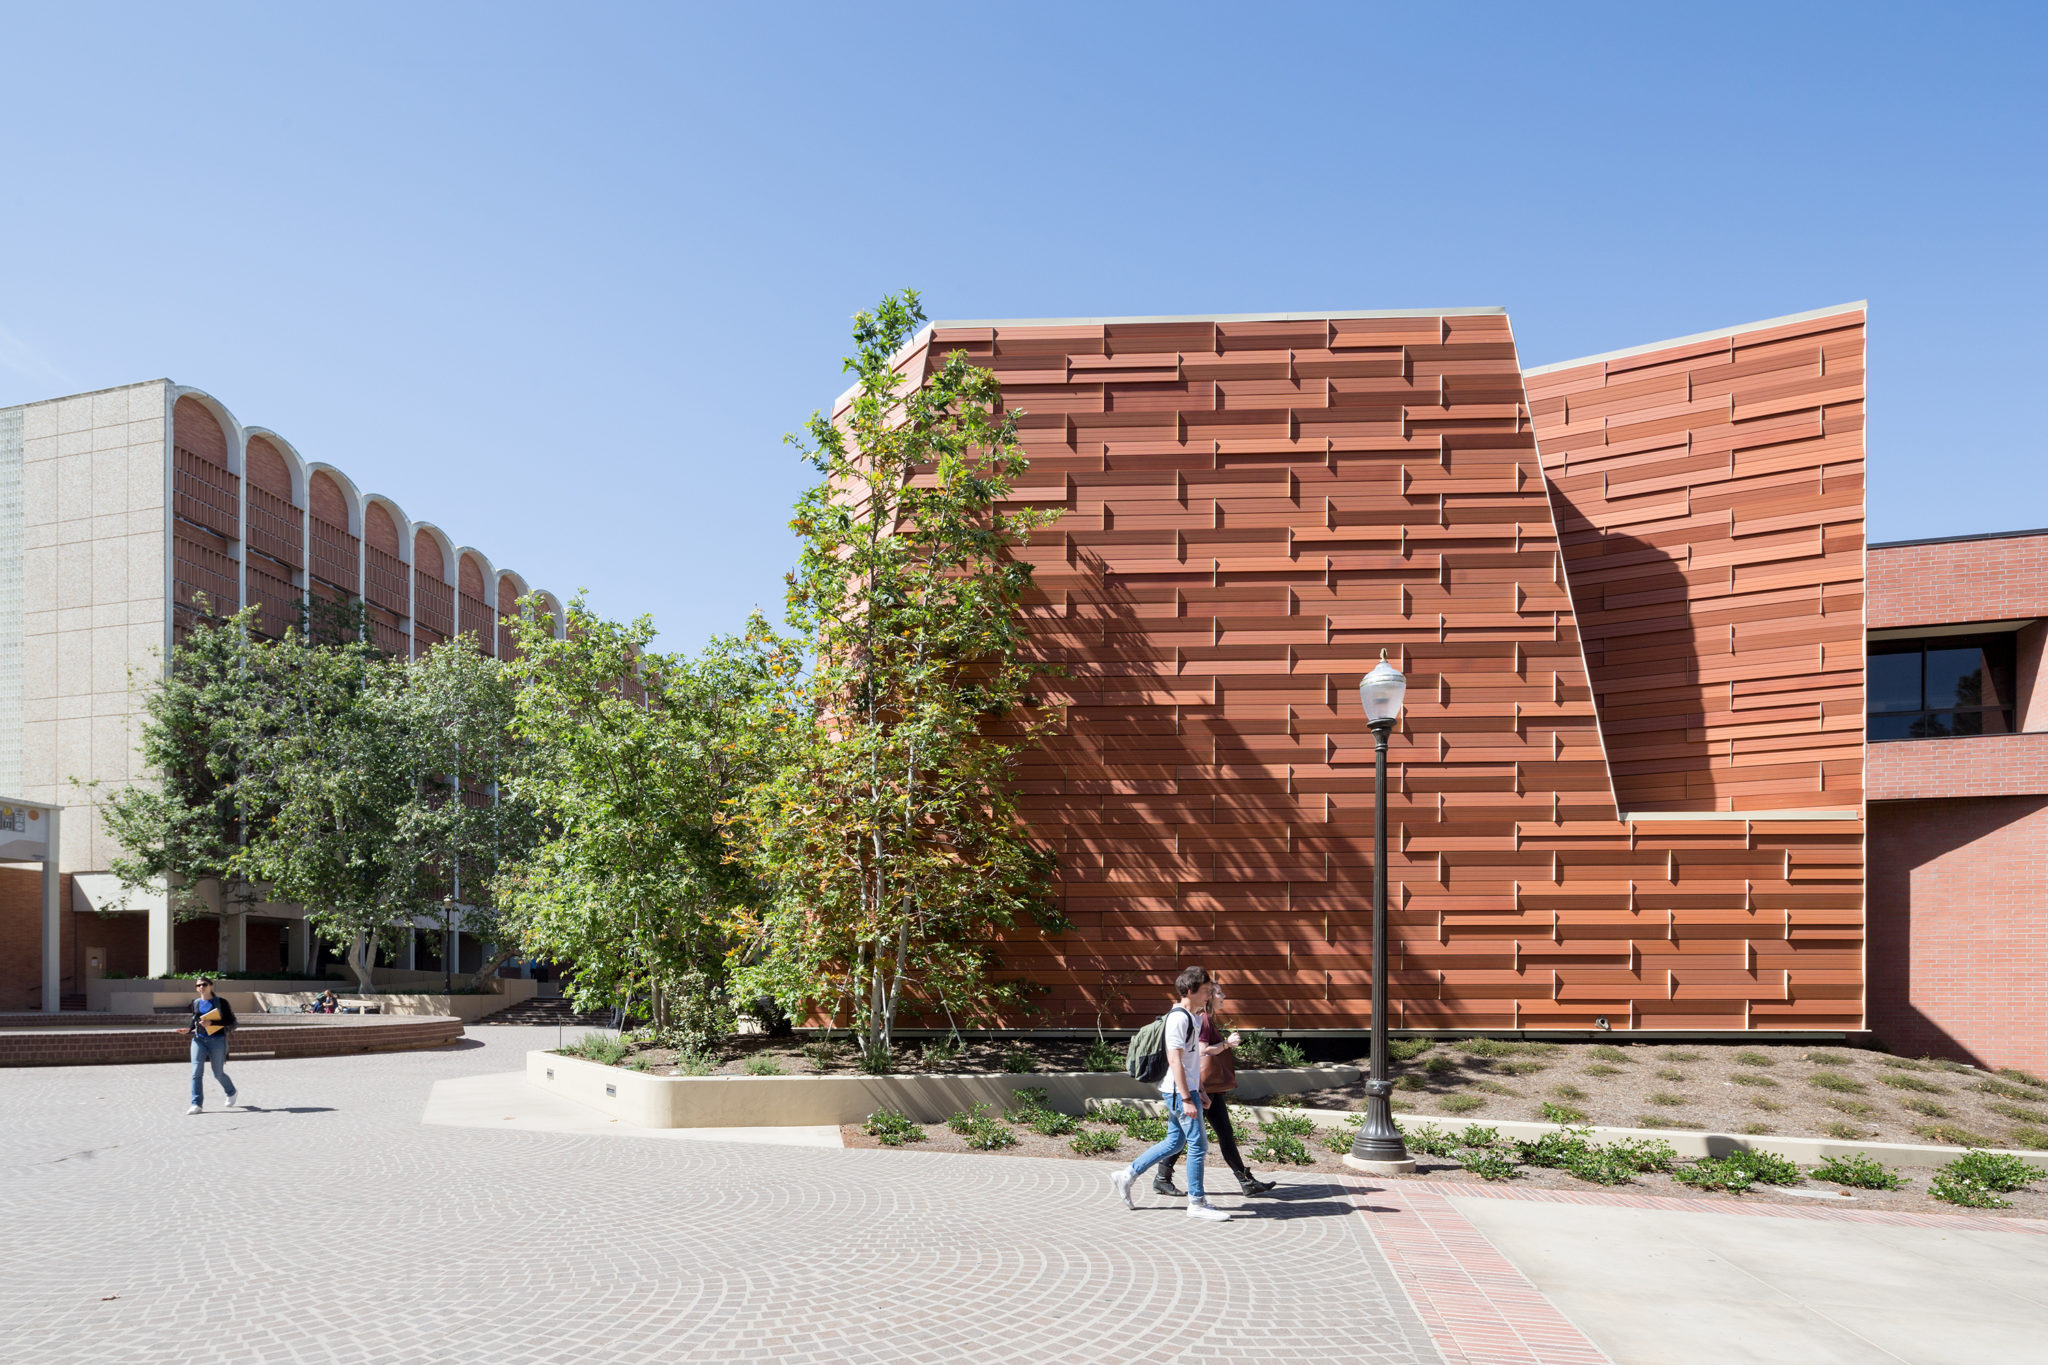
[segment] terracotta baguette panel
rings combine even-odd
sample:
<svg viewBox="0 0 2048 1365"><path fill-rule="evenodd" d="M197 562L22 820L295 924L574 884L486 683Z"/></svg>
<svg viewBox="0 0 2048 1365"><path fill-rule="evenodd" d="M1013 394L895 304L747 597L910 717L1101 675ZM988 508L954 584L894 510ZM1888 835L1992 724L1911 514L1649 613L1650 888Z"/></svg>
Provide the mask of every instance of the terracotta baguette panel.
<svg viewBox="0 0 2048 1365"><path fill-rule="evenodd" d="M1075 928L1059 937L1018 930L1001 948L1007 971L1041 986L1024 1027L1132 1026L1160 1012L1179 968L1201 962L1228 976L1242 1023L1293 1028L1364 1028L1369 1019L1374 748L1355 691L1381 651L1409 676L1407 708L1389 747L1391 1003L1397 1028L1512 1028L1850 1029L1861 1025L1861 820L1622 820L1619 811L1861 810L1861 314L1542 374L1524 388L1510 328L1502 316L938 328L908 374L958 349L999 375L1032 463L1016 498L1063 514L1017 553L1037 566L1033 647L1067 672L1041 690L1066 708L1063 731L1020 763L1024 817L1061 859L1055 893Z"/></svg>

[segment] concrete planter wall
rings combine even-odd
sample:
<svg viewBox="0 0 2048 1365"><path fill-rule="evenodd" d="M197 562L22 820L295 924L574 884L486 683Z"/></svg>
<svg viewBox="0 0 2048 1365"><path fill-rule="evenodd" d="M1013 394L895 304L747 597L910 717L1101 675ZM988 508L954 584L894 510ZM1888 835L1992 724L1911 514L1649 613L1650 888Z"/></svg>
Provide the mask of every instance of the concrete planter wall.
<svg viewBox="0 0 2048 1365"><path fill-rule="evenodd" d="M920 1122L936 1122L979 1101L1002 1108L1020 1087L1044 1088L1053 1107L1074 1114L1084 1113L1089 1102L1157 1097L1157 1091L1121 1073L1068 1073L870 1076L866 1075L659 1077L549 1052L528 1052L527 1079L532 1084L591 1107L629 1124L649 1128L741 1127L834 1125L860 1121L879 1108L892 1108ZM1338 1066L1240 1073L1238 1096L1250 1100L1356 1082L1357 1068Z"/></svg>
<svg viewBox="0 0 2048 1365"><path fill-rule="evenodd" d="M369 998L381 1006L384 1015L455 1017L466 1023L532 998L537 984L527 979L496 978L497 992L473 995L420 992L381 992ZM270 1004L296 1006L316 999L325 989L334 989L345 1001L358 998L338 980L326 987L312 982L280 980L219 982L215 992L242 1015L267 1013ZM89 1008L123 1014L149 1014L161 1008L181 1009L194 997L190 982L92 982L93 987L105 986L112 988L89 996Z"/></svg>

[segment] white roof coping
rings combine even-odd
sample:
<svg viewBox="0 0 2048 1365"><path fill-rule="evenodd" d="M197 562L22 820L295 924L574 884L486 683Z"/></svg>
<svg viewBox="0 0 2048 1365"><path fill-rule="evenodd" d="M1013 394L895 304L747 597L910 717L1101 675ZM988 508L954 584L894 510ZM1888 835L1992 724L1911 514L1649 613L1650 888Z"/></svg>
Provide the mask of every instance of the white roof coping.
<svg viewBox="0 0 2048 1365"><path fill-rule="evenodd" d="M1301 312L1207 313L1177 315L939 320L929 324L937 328L969 328L1034 326L1042 327L1217 322L1282 322L1496 315L1505 315L1506 309L1501 306L1473 306L1366 310L1333 310Z"/></svg>
<svg viewBox="0 0 2048 1365"><path fill-rule="evenodd" d="M1626 358L1705 341L1714 340L1859 310L1867 311L1867 299L1761 320L1577 358L1523 369L1524 376L1537 375L1607 361Z"/></svg>

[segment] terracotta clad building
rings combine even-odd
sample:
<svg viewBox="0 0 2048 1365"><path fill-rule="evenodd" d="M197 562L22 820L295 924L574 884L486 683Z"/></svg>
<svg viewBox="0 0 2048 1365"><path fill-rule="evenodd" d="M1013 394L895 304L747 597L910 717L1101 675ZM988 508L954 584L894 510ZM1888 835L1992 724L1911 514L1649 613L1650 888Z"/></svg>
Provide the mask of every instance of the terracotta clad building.
<svg viewBox="0 0 2048 1365"><path fill-rule="evenodd" d="M376 641L391 653L410 656L458 632L474 634L488 653L511 649L501 618L532 585L430 522L415 521L389 497L363 492L337 467L304 458L284 436L244 422L204 391L160 380L0 409L0 796L68 805L61 840L71 913L64 926L64 992L81 992L96 973L153 974L169 970L302 968L313 948L298 907L269 905L231 919L224 934L212 920L172 925L159 899L141 913L94 914L122 900L107 867L115 850L72 781L119 784L140 777L135 740L140 697L131 680L150 677L203 609L224 615L246 604L259 607L259 629L273 637L297 620L308 599L360 600ZM0 887L0 1008L40 1007L36 962L40 928L22 896ZM542 593L544 607L560 618L560 603Z"/></svg>
<svg viewBox="0 0 2048 1365"><path fill-rule="evenodd" d="M1028 770L1028 818L1061 857L1058 893L1075 931L1008 944L1010 966L1046 988L1038 1022L1070 1026L1148 1018L1176 969L1194 960L1228 972L1240 1010L1261 1025L1361 1029L1368 1013L1373 753L1355 687L1382 650L1410 679L1391 754L1393 1022L1399 1028L1856 1032L1864 1027L1863 308L1857 305L1526 371L1502 310L936 324L903 359L911 372L956 349L999 374L1033 463L1019 498L1066 509L1024 552L1037 565L1036 639L1068 675L1050 691L1068 723Z"/></svg>

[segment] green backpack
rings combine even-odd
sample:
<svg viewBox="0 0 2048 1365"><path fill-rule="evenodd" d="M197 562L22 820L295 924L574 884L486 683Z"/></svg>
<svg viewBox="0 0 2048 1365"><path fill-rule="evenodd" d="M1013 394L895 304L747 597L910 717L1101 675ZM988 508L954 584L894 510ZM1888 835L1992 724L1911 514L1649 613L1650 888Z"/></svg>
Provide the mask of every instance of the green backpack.
<svg viewBox="0 0 2048 1365"><path fill-rule="evenodd" d="M1176 1005L1162 1016L1141 1028L1132 1038L1127 1049L1126 1070L1131 1077L1147 1084L1155 1084L1167 1075L1168 1067L1166 1035L1168 1021L1175 1010L1184 1010L1183 1006Z"/></svg>

